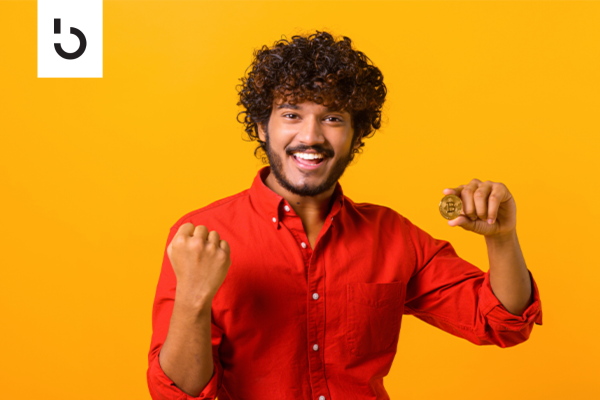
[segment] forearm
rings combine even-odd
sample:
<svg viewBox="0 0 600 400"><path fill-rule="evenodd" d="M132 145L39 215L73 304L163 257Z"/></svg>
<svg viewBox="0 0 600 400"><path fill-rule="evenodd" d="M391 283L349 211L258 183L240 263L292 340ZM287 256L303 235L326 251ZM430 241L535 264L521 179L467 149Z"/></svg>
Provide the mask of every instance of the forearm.
<svg viewBox="0 0 600 400"><path fill-rule="evenodd" d="M485 236L490 267L490 282L494 294L500 301L505 308L511 313L520 316L524 311L532 302L532 294L531 281L517 237L516 229L509 234L503 236L495 237Z"/></svg>
<svg viewBox="0 0 600 400"><path fill-rule="evenodd" d="M214 368L212 355L211 334L211 300L201 305L192 305L179 290L176 297L168 333L159 355L160 365L164 372L175 384L179 389L196 398L206 386L212 377Z"/></svg>

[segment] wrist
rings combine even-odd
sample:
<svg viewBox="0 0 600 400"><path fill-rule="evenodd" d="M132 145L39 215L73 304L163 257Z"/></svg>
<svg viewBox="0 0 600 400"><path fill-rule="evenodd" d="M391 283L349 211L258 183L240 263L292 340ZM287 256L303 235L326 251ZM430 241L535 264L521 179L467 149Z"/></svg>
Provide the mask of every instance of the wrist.
<svg viewBox="0 0 600 400"><path fill-rule="evenodd" d="M205 295L200 295L196 292L191 291L183 288L177 287L176 291L175 300L175 305L182 309L196 314L200 314L206 312L210 312L212 305L212 297Z"/></svg>
<svg viewBox="0 0 600 400"><path fill-rule="evenodd" d="M487 244L498 244L500 245L509 243L513 243L517 237L516 228L510 231L498 234L486 235L484 236Z"/></svg>

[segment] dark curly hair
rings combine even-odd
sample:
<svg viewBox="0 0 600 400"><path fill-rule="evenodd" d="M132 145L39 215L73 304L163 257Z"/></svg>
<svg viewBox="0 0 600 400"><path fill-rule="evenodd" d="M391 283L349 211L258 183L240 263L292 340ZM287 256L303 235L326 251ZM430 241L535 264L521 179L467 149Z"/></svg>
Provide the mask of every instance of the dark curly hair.
<svg viewBox="0 0 600 400"><path fill-rule="evenodd" d="M258 138L258 124L266 127L269 121L274 99L280 99L292 104L310 101L338 111L348 111L351 115L351 125L354 129L353 144L360 140L360 146L354 149L351 157L362 152L363 139L374 135L374 129L381 128L381 111L387 91L381 72L364 53L353 49L351 39L345 36L337 42L330 33L317 31L309 36L294 35L291 42L285 39L285 35L269 49L266 45L254 52L254 60L248 68L252 68L247 78L239 78L243 83L236 86L240 99L237 105L242 105L247 109L238 114L238 122L245 124L244 130L250 141L258 140L259 144L253 154L258 158L257 152L262 149L262 162L266 163L266 143ZM240 114L246 114L243 121L239 121Z"/></svg>

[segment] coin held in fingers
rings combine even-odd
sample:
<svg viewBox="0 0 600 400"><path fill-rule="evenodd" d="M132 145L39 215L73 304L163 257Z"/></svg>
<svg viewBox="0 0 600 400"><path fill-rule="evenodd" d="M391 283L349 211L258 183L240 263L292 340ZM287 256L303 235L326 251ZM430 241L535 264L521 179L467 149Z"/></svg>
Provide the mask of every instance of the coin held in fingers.
<svg viewBox="0 0 600 400"><path fill-rule="evenodd" d="M439 205L439 209L442 216L446 219L451 220L456 218L460 215L462 208L462 201L458 196L450 194L443 197Z"/></svg>

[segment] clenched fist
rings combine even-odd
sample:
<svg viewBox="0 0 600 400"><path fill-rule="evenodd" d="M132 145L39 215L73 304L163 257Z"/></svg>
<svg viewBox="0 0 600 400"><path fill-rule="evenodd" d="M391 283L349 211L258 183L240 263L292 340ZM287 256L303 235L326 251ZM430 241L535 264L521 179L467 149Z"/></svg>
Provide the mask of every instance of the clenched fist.
<svg viewBox="0 0 600 400"><path fill-rule="evenodd" d="M167 252L177 279L177 296L181 297L183 301L195 306L202 306L211 302L226 276L231 262L229 244L224 240L220 240L219 234L215 231L208 232L208 228L202 225L195 226L189 222L181 225L178 231L167 248Z"/></svg>

